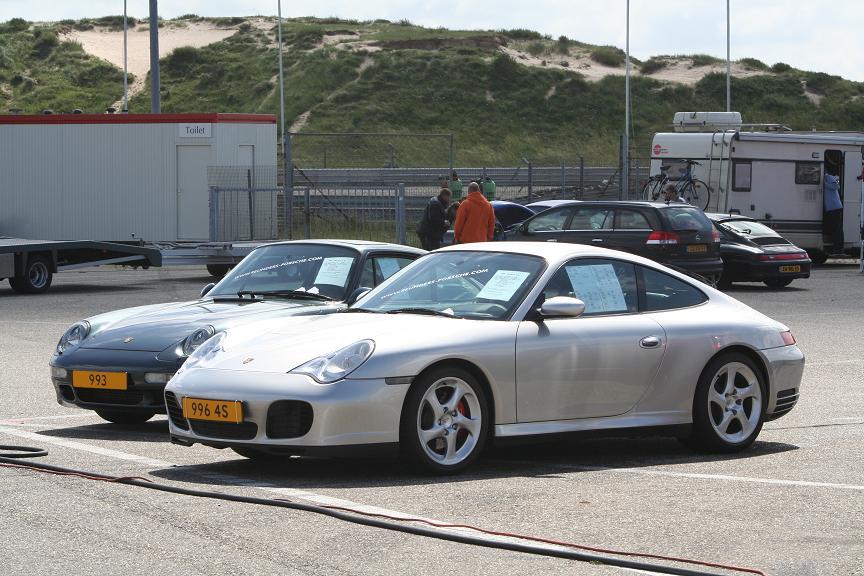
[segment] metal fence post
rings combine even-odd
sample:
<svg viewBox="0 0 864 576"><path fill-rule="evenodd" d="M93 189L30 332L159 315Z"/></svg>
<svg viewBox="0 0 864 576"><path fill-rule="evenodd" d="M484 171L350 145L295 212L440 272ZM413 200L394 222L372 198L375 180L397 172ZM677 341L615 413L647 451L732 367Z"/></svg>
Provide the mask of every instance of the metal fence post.
<svg viewBox="0 0 864 576"><path fill-rule="evenodd" d="M528 197L529 203L533 201L533 167L532 162L528 161L527 166L528 164L528 183L527 187L528 191Z"/></svg>
<svg viewBox="0 0 864 576"><path fill-rule="evenodd" d="M625 183L623 181L623 177L624 167L623 163L624 153L624 136L623 134L619 136L619 160L618 164L619 170L619 200L623 200L624 190Z"/></svg>
<svg viewBox="0 0 864 576"><path fill-rule="evenodd" d="M288 240L293 239L293 211L294 181L293 166L292 133L287 132L283 134L284 170L283 187L285 224Z"/></svg>
<svg viewBox="0 0 864 576"><path fill-rule="evenodd" d="M310 188L306 187L304 191L304 239L311 239L311 221L310 198Z"/></svg>
<svg viewBox="0 0 864 576"><path fill-rule="evenodd" d="M449 142L448 165L449 163L448 181L452 178L452 174L454 169L454 134L450 133L448 137Z"/></svg>
<svg viewBox="0 0 864 576"><path fill-rule="evenodd" d="M566 163L562 158L561 167L561 196L563 200L566 195Z"/></svg>
<svg viewBox="0 0 864 576"><path fill-rule="evenodd" d="M209 241L214 242L218 240L218 193L217 188L211 186L209 189Z"/></svg>
<svg viewBox="0 0 864 576"><path fill-rule="evenodd" d="M585 187L584 184L584 179L585 167L584 156L580 156L579 161L579 180L578 199L584 198Z"/></svg>
<svg viewBox="0 0 864 576"><path fill-rule="evenodd" d="M397 243L402 244L407 244L406 227L405 187L403 183L398 183L396 189L396 213Z"/></svg>

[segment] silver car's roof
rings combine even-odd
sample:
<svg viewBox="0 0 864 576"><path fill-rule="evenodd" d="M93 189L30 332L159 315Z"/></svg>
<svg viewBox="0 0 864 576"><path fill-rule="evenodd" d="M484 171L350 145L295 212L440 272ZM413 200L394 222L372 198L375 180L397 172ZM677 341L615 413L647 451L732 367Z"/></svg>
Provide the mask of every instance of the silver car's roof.
<svg viewBox="0 0 864 576"><path fill-rule="evenodd" d="M333 246L341 246L354 249L360 252L372 250L391 250L412 253L419 255L426 254L425 250L401 244L361 240L339 239L305 239L303 240L295 240L274 242L261 245L257 248L276 245L307 244L315 244Z"/></svg>

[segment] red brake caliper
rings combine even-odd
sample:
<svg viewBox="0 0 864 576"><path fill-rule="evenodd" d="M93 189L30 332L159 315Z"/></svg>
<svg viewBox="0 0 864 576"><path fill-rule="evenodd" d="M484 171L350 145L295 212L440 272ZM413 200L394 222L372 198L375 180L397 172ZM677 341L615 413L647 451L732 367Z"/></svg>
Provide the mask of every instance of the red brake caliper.
<svg viewBox="0 0 864 576"><path fill-rule="evenodd" d="M464 399L460 399L459 403L458 403L456 408L460 415L466 416L467 406L465 403ZM468 431L463 428L460 428L457 433L457 439L460 439L464 441L468 434Z"/></svg>

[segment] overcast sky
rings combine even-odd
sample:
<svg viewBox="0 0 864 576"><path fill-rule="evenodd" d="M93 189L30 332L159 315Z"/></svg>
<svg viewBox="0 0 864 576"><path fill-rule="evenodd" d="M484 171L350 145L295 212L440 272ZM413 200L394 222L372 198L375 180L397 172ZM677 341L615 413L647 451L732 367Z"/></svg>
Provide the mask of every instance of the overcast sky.
<svg viewBox="0 0 864 576"><path fill-rule="evenodd" d="M571 38L595 44L614 44L623 48L625 43L625 0L283 0L283 16L336 16L363 20L381 18L396 20L406 18L421 25L476 29L530 28L555 36L566 35ZM755 57L769 64L782 61L802 69L827 72L864 82L864 0L732 0L732 58ZM725 57L725 0L631 0L631 53L643 59L652 55L702 53ZM122 13L123 0L0 0L0 21L15 17L38 20L90 17ZM210 16L275 14L278 0L159 0L160 15L168 18L188 13ZM148 0L128 0L129 14L140 17L148 14Z"/></svg>

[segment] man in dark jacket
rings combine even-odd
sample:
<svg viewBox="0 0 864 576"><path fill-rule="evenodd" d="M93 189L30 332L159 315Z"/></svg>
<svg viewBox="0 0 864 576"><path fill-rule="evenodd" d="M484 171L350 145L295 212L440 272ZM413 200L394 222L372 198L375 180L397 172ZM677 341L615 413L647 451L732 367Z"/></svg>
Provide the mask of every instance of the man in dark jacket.
<svg viewBox="0 0 864 576"><path fill-rule="evenodd" d="M447 209L450 203L452 193L449 188L441 188L438 195L430 199L424 211L423 216L417 226L417 232L423 249L428 250L433 250L440 248L443 235L449 227L450 223L447 219Z"/></svg>

